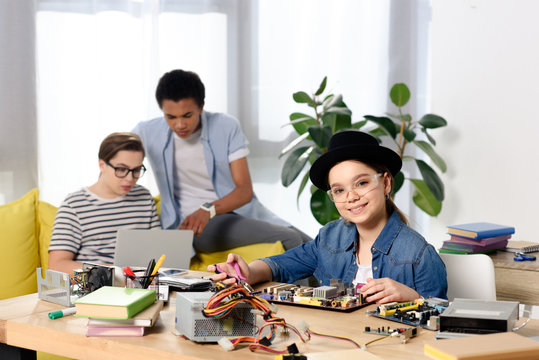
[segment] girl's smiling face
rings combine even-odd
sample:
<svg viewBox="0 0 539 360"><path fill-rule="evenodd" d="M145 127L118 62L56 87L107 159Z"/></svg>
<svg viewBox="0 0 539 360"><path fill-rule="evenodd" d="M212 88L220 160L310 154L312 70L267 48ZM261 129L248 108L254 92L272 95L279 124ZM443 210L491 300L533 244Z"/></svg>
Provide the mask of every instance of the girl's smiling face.
<svg viewBox="0 0 539 360"><path fill-rule="evenodd" d="M330 169L328 176L328 181L331 191L335 193L340 192L345 199L339 199L343 202L335 202L335 206L342 217L359 226L375 226L382 221L387 221L387 216L385 199L385 195L391 191L391 180L387 174L382 174L379 177L374 169L362 162L354 160L347 160L337 164ZM361 197L355 189L370 183L366 192Z"/></svg>

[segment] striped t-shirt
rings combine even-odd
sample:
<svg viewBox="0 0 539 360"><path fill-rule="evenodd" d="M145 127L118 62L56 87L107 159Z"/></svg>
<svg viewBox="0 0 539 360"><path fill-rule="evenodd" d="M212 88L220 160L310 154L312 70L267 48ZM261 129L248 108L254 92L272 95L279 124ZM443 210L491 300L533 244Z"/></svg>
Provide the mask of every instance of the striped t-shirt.
<svg viewBox="0 0 539 360"><path fill-rule="evenodd" d="M112 264L115 252L116 234L119 229L146 229L161 228L154 200L147 189L136 184L128 194L114 199L103 199L91 192L88 188L84 188L67 196L57 212L49 248L49 251L60 250L69 251L75 254L74 260Z"/></svg>

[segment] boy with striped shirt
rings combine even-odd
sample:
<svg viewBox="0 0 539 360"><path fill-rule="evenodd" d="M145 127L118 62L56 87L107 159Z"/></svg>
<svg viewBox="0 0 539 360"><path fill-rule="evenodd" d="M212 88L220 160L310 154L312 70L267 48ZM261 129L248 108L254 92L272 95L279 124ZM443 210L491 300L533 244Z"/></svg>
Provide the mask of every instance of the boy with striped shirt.
<svg viewBox="0 0 539 360"><path fill-rule="evenodd" d="M100 147L99 154L100 175L96 183L68 195L61 205L57 213L49 248L49 269L69 273L72 277L74 269L82 268L82 262L90 262L104 264L112 264L115 250L116 234L119 228L144 229L161 228L155 203L149 191L135 182L144 174L145 169L142 163L145 155L142 143L137 135L132 133L113 133L105 138Z"/></svg>

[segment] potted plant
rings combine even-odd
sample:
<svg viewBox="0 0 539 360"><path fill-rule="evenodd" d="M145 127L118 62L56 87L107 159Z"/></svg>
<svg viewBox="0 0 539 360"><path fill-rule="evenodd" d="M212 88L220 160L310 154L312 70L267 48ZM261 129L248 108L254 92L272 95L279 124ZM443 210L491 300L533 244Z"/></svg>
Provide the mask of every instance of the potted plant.
<svg viewBox="0 0 539 360"><path fill-rule="evenodd" d="M295 112L290 115L289 125L293 126L298 135L280 152L280 157L286 156L281 173L281 181L284 187L290 186L302 172L307 164L311 165L316 159L326 151L330 137L336 132L346 129L361 129L373 135L381 142L382 136L392 140L396 151L404 162L415 162L422 179L406 178L402 171L395 176L393 196L399 191L406 180L410 181L414 187L413 202L422 210L433 217L440 213L444 196L444 188L442 180L430 165L406 152L406 148L415 147L424 152L441 172L446 172L446 162L434 151L435 141L429 131L447 125L446 120L435 114L426 114L416 121L403 108L410 99L410 91L404 83L395 84L390 91L391 102L397 107L397 113L384 116L365 115L359 122L352 122L352 113L343 101L342 95L324 94L328 78L325 76L318 89L311 95L303 91L295 92L292 97L296 103L304 103L312 109L314 115ZM310 205L312 213L316 220L323 225L339 217L337 210L325 192L312 185ZM309 181L308 171L302 178L298 191L297 201ZM417 135L422 133L428 141L420 140ZM367 130L362 129L367 124L375 125Z"/></svg>

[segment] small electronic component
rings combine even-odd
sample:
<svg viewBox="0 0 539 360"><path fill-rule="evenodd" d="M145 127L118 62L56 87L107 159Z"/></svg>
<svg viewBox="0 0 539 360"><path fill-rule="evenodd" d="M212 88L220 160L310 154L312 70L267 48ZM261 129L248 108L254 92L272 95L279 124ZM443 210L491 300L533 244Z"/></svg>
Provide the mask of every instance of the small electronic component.
<svg viewBox="0 0 539 360"><path fill-rule="evenodd" d="M389 327L385 328L385 327L375 329L371 329L368 325L364 331L365 333L378 335L391 336L399 336L402 343L406 343L408 339L417 335L417 328L398 328L392 329Z"/></svg>
<svg viewBox="0 0 539 360"><path fill-rule="evenodd" d="M402 323L413 326L419 326L429 330L438 330L439 326L439 315L445 310L449 304L447 300L436 298L429 298L425 299L419 299L415 301L398 303L394 302L381 305L377 307L376 311L367 312L367 314L373 316Z"/></svg>
<svg viewBox="0 0 539 360"><path fill-rule="evenodd" d="M284 284L282 283L274 284L263 289L261 293L257 295L261 298L275 303L305 306L326 309L345 311L351 311L367 305L364 301L362 294L350 284L345 284L338 280L331 280L329 286L312 287L300 286L292 284Z"/></svg>

